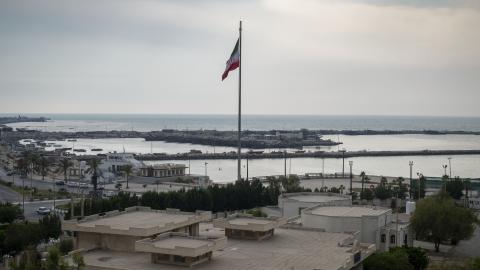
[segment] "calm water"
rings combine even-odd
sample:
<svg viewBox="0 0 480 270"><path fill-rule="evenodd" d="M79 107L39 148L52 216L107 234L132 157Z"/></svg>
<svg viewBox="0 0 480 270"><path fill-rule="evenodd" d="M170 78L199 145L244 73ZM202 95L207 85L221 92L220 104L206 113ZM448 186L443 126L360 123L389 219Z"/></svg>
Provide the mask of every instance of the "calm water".
<svg viewBox="0 0 480 270"><path fill-rule="evenodd" d="M375 130L449 130L480 131L480 117L427 117L405 116L313 116L301 115L297 116L277 115L244 115L242 123L243 129L258 130L287 129L286 130L305 128L309 129L360 130L370 129ZM30 114L30 116L45 116L51 118L51 121L44 123L22 123L12 124L13 127L25 127L39 129L47 131L93 131L116 130L134 130L143 131L158 130L166 128L183 129L200 129L237 130L237 119L235 115L116 115L84 114Z"/></svg>
<svg viewBox="0 0 480 270"><path fill-rule="evenodd" d="M480 131L480 118L440 117L344 116L258 116L250 115L244 117L243 125L244 129L258 130L306 128L310 129L389 130L451 130ZM49 131L137 130L142 131L157 130L165 128L236 130L236 116L215 115L67 115L44 115L53 119L45 123L17 123L10 126L34 128ZM353 136L327 136L325 137L345 143L338 147L324 147L320 150L332 151L342 148L349 150L371 150L480 149L480 136L470 135L397 135ZM364 171L368 174L409 177L408 161L414 161L414 173L421 172L429 176L440 176L443 172L442 165L448 164L448 156L432 156L416 157L376 157L354 158L353 173ZM180 153L195 149L205 152L218 152L235 151L234 148L158 142L146 142L142 139L80 139L76 142L54 142L65 147L73 147L89 150L93 148L102 148L103 152L124 151L138 153ZM233 181L236 177L236 160L197 160L190 163L191 173L205 174L205 166L208 174L215 181L224 182ZM464 177L480 177L480 155L472 156L452 156L452 174ZM284 166L283 160L266 159L262 160L250 160L249 165L249 176L259 176L283 174ZM287 172L293 173L322 172L322 159L300 158L287 161ZM342 172L342 159L325 159L324 169L326 173ZM178 163L185 163L188 167L188 161L171 161ZM247 174L244 160L243 175ZM305 148L312 151L319 150L315 148ZM265 149L269 151L278 149Z"/></svg>

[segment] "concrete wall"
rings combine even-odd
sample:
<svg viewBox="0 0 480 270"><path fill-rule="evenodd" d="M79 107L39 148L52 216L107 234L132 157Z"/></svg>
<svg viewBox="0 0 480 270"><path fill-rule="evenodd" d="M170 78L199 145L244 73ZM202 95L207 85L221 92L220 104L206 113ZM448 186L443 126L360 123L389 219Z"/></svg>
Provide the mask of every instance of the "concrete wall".
<svg viewBox="0 0 480 270"><path fill-rule="evenodd" d="M311 228L323 229L327 232L336 232L340 233L345 232L351 232L360 231L359 242L372 243L376 244L379 240L379 234L380 228L384 227L387 221L387 224L391 222L391 212L388 213L377 216L348 217L340 216L327 216L308 214L302 214L301 218L303 226Z"/></svg>
<svg viewBox="0 0 480 270"><path fill-rule="evenodd" d="M134 252L135 242L144 238L145 237L125 236L121 235L103 234L84 232L77 232L76 248L86 249L86 250L98 248L116 251L123 251Z"/></svg>
<svg viewBox="0 0 480 270"><path fill-rule="evenodd" d="M335 206L351 206L352 204L351 200L348 199L342 200L333 201L325 203L313 202L304 202L292 200L287 199L279 198L278 204L279 206L282 210L283 217L289 218L292 217L300 215L300 209L303 209L313 207L317 205L328 204L326 205Z"/></svg>

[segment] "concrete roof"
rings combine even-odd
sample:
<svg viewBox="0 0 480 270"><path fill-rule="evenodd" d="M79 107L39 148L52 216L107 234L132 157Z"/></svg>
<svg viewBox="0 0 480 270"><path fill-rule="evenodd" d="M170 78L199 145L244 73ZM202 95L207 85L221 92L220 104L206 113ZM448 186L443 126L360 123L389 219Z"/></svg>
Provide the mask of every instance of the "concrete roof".
<svg viewBox="0 0 480 270"><path fill-rule="evenodd" d="M325 206L321 207L312 207L303 211L307 214L327 216L350 217L373 216L378 216L387 213L392 210L385 208L376 207L360 206L350 206L352 207L344 206Z"/></svg>
<svg viewBox="0 0 480 270"><path fill-rule="evenodd" d="M286 219L279 217L254 217L250 215L239 214L235 214L230 216L226 218L222 218L214 220L213 223L214 226L220 228L224 228L241 230L252 231L259 231L263 232L268 231L282 225L286 223Z"/></svg>
<svg viewBox="0 0 480 270"><path fill-rule="evenodd" d="M212 217L210 212L198 211L194 213L190 212L182 212L176 209L158 210L153 210L147 207L130 207L121 212L117 211L106 212L104 216L96 215L88 216L81 220L69 220L62 222L62 229L68 231L92 232L96 233L113 234L137 236L149 236L173 230L177 228L186 226L208 220Z"/></svg>
<svg viewBox="0 0 480 270"><path fill-rule="evenodd" d="M341 200L351 200L350 196L333 193L310 192L301 192L299 193L285 193L280 195L280 197L286 200L302 202L311 203L320 203Z"/></svg>
<svg viewBox="0 0 480 270"><path fill-rule="evenodd" d="M194 269L231 270L251 270L260 269L265 270L318 269L334 269L338 270L349 269L354 265L353 256L357 249L352 250L352 246L338 245L353 236L348 234L338 233L330 233L308 230L289 229L277 228L274 236L263 241L254 241L229 239L225 248L214 252L211 262L196 265ZM84 253L84 259L87 266L94 266L100 269L118 269L125 270L129 269L142 270L179 270L178 266L151 264L149 253L132 253L98 250ZM211 223L200 223L200 235L222 236L224 231L218 228L214 228ZM375 249L374 245L360 247L363 258L371 254Z"/></svg>
<svg viewBox="0 0 480 270"><path fill-rule="evenodd" d="M199 256L223 248L226 244L226 237L198 237L188 236L187 234L170 232L171 233L165 233L160 235L154 239L145 239L135 242L135 251L153 253L193 257Z"/></svg>

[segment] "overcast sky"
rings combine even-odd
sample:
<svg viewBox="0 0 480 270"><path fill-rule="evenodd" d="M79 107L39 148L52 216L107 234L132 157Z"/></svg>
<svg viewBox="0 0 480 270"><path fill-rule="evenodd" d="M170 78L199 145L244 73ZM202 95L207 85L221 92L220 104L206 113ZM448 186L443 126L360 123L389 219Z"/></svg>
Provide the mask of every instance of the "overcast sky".
<svg viewBox="0 0 480 270"><path fill-rule="evenodd" d="M244 20L243 51L243 111L247 114L335 114L428 115L451 115L480 116L480 1L438 0L252 0L235 1L209 0L134 1L118 0L44 1L0 0L0 112L31 113L174 113L235 114L237 109L237 72L233 72L223 83L220 78L238 35L238 20Z"/></svg>

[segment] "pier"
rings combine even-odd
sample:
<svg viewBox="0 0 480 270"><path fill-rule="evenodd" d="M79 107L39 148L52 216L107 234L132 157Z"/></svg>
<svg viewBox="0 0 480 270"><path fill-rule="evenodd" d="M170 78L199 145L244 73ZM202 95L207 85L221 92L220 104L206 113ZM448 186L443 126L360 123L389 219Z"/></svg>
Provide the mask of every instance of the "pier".
<svg viewBox="0 0 480 270"><path fill-rule="evenodd" d="M294 158L340 158L363 157L380 157L403 156L424 156L447 155L476 155L480 154L480 149L478 150L441 150L399 151L351 151L341 152L343 151L327 152L320 151L312 152L281 152L281 151L266 153L242 153L242 159L271 159ZM160 160L195 160L218 159L237 159L237 152L226 152L224 153L192 153L170 154L142 154L136 155L136 159L145 161Z"/></svg>

